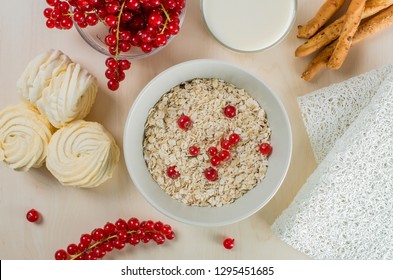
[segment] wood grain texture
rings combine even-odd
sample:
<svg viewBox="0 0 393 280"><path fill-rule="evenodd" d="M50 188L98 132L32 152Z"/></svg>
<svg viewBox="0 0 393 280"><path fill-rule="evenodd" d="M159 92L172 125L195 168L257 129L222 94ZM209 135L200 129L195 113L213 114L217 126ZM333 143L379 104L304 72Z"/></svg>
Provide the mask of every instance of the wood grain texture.
<svg viewBox="0 0 393 280"><path fill-rule="evenodd" d="M107 259L293 259L305 257L274 237L268 227L288 205L316 166L307 135L304 128L296 98L319 88L338 82L393 61L392 45L393 39L389 32L379 34L372 40L366 40L350 53L344 66L337 72L328 72L309 84L298 77L308 62L294 57L293 52L299 40L296 36L296 26L311 17L322 1L298 0L298 15L293 29L284 41L269 50L251 54L236 53L223 47L212 38L203 24L197 0L189 0L186 20L177 38L162 51L146 59L135 61L118 93L114 94L106 89L104 57L90 48L79 36L76 30L67 31L51 30L46 29L42 13L46 5L44 0L34 1L18 0L10 1L0 0L0 79L1 89L0 108L19 102L15 84L26 65L34 56L51 48L60 49L85 67L98 78L100 88L95 104L87 119L100 122L112 133L121 149L123 145L123 128L129 110L141 89L160 72L175 64L196 58L211 58L229 61L257 74L279 95L289 114L293 132L293 152L291 166L281 188L268 205L248 219L229 226L214 228L200 228L175 222L160 213L146 202L134 186L127 172L123 157L113 178L98 188L89 190L77 189L61 186L44 167L24 174L0 166L0 259L52 259L55 251L77 241L81 234L121 217L126 218L136 216L145 219L161 220L172 225L178 238L160 247L149 244L108 254ZM31 224L26 221L25 214L32 207L42 212L43 220L41 224ZM236 239L236 247L230 251L224 249L220 243L225 236L231 236ZM18 20L10 11L18 11Z"/></svg>

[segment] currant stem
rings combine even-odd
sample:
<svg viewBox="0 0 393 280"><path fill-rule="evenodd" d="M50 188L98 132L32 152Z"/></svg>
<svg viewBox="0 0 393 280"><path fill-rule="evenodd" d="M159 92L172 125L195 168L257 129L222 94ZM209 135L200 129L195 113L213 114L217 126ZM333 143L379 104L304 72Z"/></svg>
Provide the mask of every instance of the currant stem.
<svg viewBox="0 0 393 280"><path fill-rule="evenodd" d="M160 33L158 34L163 34L167 27L167 25L170 21L170 17L168 13L163 4L159 4L161 5L161 8L163 12L165 15L166 19L164 23L163 27Z"/></svg>
<svg viewBox="0 0 393 280"><path fill-rule="evenodd" d="M81 252L73 256L70 260L74 260L78 258L80 256L84 254L90 250L105 242L109 240L117 237L117 235L111 235L101 240L94 243L87 248ZM136 232L136 230L131 230L126 232L128 233L126 234L132 234Z"/></svg>
<svg viewBox="0 0 393 280"><path fill-rule="evenodd" d="M116 34L116 51L115 60L118 61L119 47L119 39L121 18L123 11L123 9L126 3L126 1L124 1L121 6L119 11L118 18Z"/></svg>

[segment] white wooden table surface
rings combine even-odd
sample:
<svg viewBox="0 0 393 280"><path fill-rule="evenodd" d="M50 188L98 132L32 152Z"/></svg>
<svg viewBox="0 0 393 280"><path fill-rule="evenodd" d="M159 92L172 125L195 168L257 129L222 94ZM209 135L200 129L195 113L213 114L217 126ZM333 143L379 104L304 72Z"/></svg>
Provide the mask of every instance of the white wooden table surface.
<svg viewBox="0 0 393 280"><path fill-rule="evenodd" d="M196 58L211 58L229 61L256 73L279 95L289 114L293 131L293 155L288 174L279 191L268 205L248 219L232 225L215 228L200 228L175 222L158 212L143 199L134 186L128 174L122 157L114 177L98 188L86 190L61 186L45 168L19 173L0 166L0 259L52 259L55 251L79 240L80 235L104 224L108 221L135 216L141 219L161 220L172 225L178 237L162 246L148 244L136 247L129 246L125 249L107 254L106 259L295 259L307 258L270 234L269 226L288 205L316 166L296 101L296 97L373 69L393 61L393 28L388 29L356 45L351 51L342 69L336 72L326 71L312 82L305 82L299 78L310 58L294 58L294 51L301 41L296 38L296 26L308 20L323 1L298 0L298 12L295 24L287 38L277 46L263 52L251 54L236 53L223 47L210 36L202 21L198 0L188 0L188 9L185 21L180 33L170 45L156 55L133 63L132 70L126 73L127 77L116 94L106 89L104 57L86 44L74 28L70 31L50 30L46 28L42 12L46 5L46 0L0 0L0 84L1 88L0 108L20 102L16 90L16 82L29 61L38 54L52 48L61 50L85 67L98 78L100 87L98 96L88 119L101 122L113 135L121 148L123 129L128 111L141 89L157 74L175 64ZM33 207L42 212L43 220L41 224L30 224L25 218L26 212ZM236 239L236 247L230 251L223 248L221 241L226 235Z"/></svg>

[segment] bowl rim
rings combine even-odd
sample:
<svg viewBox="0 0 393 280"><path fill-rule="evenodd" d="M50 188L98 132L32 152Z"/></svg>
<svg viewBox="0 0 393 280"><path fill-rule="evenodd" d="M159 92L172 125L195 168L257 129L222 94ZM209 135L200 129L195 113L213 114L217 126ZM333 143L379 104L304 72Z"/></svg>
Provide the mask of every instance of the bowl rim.
<svg viewBox="0 0 393 280"><path fill-rule="evenodd" d="M286 109L278 96L259 76L235 64L226 61L214 59L195 59L182 62L172 66L163 71L150 80L140 92L130 108L124 127L123 134L123 153L128 173L135 187L147 202L157 210L166 216L174 220L191 225L205 227L216 227L223 226L235 223L245 219L251 216L263 208L274 196L280 188L288 172L292 157L293 143L293 137L291 125ZM142 99L146 98L146 93L150 87L163 77L178 69L185 66L189 66L203 63L209 63L220 64L223 66L228 66L234 68L238 71L242 71L246 74L257 80L267 88L277 104L280 108L287 130L289 136L287 140L288 148L288 153L283 164L283 171L280 176L273 191L262 201L250 210L242 214L224 221L206 222L202 222L185 219L177 215L158 205L143 189L139 183L138 174L132 168L130 160L127 156L129 148L129 133L127 129L130 125L133 119L134 113ZM194 206L189 206L179 201L178 202L187 207L192 207ZM234 203L222 206L223 207L231 205ZM160 188L156 182L154 182L158 188ZM209 207L200 207L204 209ZM161 96L166 93L164 91Z"/></svg>
<svg viewBox="0 0 393 280"><path fill-rule="evenodd" d="M249 50L239 49L233 47L225 43L218 38L211 30L206 20L205 14L204 11L204 2L207 0L200 0L200 8L202 19L206 28L211 36L219 43L223 46L233 51L241 53L255 53L270 49L271 48L281 43L287 36L291 31L294 24L296 20L297 14L298 0L292 0L294 3L294 7L291 19L291 21L286 30L281 36L281 37L271 44L261 48L253 50Z"/></svg>

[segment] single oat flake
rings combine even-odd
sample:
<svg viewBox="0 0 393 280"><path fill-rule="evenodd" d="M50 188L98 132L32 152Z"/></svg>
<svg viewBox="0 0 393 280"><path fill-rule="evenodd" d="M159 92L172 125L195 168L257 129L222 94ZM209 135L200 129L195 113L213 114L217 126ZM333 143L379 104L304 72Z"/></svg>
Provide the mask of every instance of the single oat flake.
<svg viewBox="0 0 393 280"><path fill-rule="evenodd" d="M261 143L270 143L270 136L271 132L265 112L256 101L244 90L219 79L202 79L198 78L179 84L166 93L162 97L150 111L145 126L145 135L143 143L144 157L148 168L153 178L161 188L173 198L189 205L211 207L217 207L232 203L257 185L265 176L268 166L268 158L260 153L258 149ZM217 168L219 177L217 181L208 181L205 177L203 171L211 165L207 149L213 146L220 150L220 140L227 137L232 133L238 133L241 138L240 142L230 150L231 160L222 162ZM189 116L192 121L192 126L187 130L180 129L177 123L178 118L183 114ZM237 110L236 116L228 119L223 113L223 108L229 104L235 106ZM172 179L167 176L166 169L170 166L176 166L176 170L182 175L178 179ZM199 146L200 153L196 156L190 156L188 151L191 146Z"/></svg>

